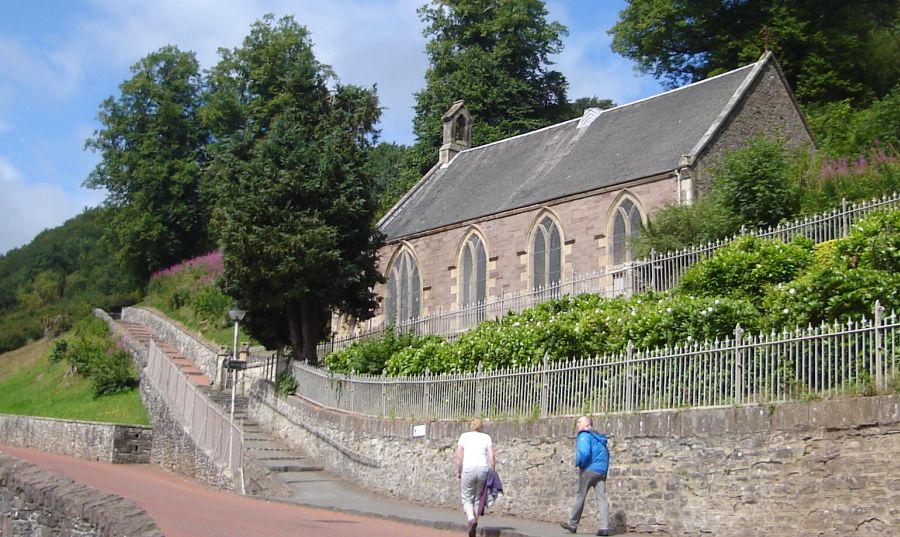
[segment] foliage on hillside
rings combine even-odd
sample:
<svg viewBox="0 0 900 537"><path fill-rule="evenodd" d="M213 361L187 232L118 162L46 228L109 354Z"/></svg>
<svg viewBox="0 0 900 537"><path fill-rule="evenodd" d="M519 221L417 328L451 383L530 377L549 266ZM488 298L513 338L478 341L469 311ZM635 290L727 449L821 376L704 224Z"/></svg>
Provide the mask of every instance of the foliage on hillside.
<svg viewBox="0 0 900 537"><path fill-rule="evenodd" d="M233 345L232 325L227 316L227 312L234 304L234 300L223 293L219 285L223 272L222 253L217 251L190 259L154 273L147 287L147 293L141 304L156 309L207 339L228 347Z"/></svg>
<svg viewBox="0 0 900 537"><path fill-rule="evenodd" d="M741 149L731 152L721 165L712 171L714 178L713 190L690 206L670 205L655 213L635 244L638 254L645 257L650 251L667 252L732 236L744 226L748 229L773 225L799 217L827 211L840 206L843 199L852 202L866 201L891 192L900 192L900 161L882 145L871 146L868 152L855 157L832 158L822 155L812 155L805 149L790 151L777 141L757 137Z"/></svg>
<svg viewBox="0 0 900 537"><path fill-rule="evenodd" d="M788 244L748 237L736 241L688 270L680 287L670 294L647 293L627 298L609 299L590 294L557 299L495 321L487 321L451 342L437 336L417 337L390 331L381 338L362 341L327 357L326 362L331 370L398 375L474 370L480 362L487 369L540 364L545 353L552 361L623 353L629 341L637 348L689 345L705 340L731 338L738 323L746 332L775 331L851 317L869 316L876 299L888 309L900 307L900 209L887 213L876 213L856 224L847 238L817 246L802 238Z"/></svg>
<svg viewBox="0 0 900 537"><path fill-rule="evenodd" d="M119 347L110 335L107 323L91 314L78 320L68 334L63 338L57 340L52 347L49 356L50 361L54 363L65 362L70 373L79 375L90 380L95 398L131 390L138 386L138 376L133 367L129 354Z"/></svg>
<svg viewBox="0 0 900 537"><path fill-rule="evenodd" d="M122 305L132 303L138 299L137 284L121 270L111 253L111 247L101 239L110 211L103 209L89 209L58 227L41 233L27 245L10 251L0 257L0 352L11 350L42 336L46 327L51 333L58 334L66 330L72 319L89 313L93 307L112 309Z"/></svg>
<svg viewBox="0 0 900 537"><path fill-rule="evenodd" d="M95 389L90 379L77 375L70 374L68 363L64 360L55 362L48 359L53 342L44 339L32 343L14 351L0 355L0 413L128 424L149 425L149 420L137 390L130 390L95 398Z"/></svg>
<svg viewBox="0 0 900 537"><path fill-rule="evenodd" d="M641 71L652 74L671 87L704 79L755 61L765 50L771 50L778 59L786 77L802 103L823 103L846 99L865 104L891 90L900 78L900 43L895 35L900 16L896 0L867 0L863 2L848 2L844 0L796 0L788 2L777 0L736 1L678 0L630 0L611 31L613 50L634 61Z"/></svg>

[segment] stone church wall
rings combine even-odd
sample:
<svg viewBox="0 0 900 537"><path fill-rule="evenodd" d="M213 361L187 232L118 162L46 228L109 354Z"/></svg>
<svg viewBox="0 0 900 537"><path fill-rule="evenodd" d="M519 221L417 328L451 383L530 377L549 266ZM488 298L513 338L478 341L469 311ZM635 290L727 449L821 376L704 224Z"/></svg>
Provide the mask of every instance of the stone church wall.
<svg viewBox="0 0 900 537"><path fill-rule="evenodd" d="M794 148L812 145L813 141L797 108L774 63L769 61L744 100L738 104L734 112L718 134L697 160L693 171L695 192L700 195L710 190L712 181L709 171L729 152L739 148L748 140L760 134L785 140L788 146Z"/></svg>
<svg viewBox="0 0 900 537"><path fill-rule="evenodd" d="M884 536L900 527L900 478L896 462L900 456L900 395L818 402L645 413L595 418L595 429L609 434L612 464L608 480L611 519L616 529L687 537L707 535L727 536L786 535L801 537ZM405 500L458 508L458 481L454 478L453 459L457 437L467 428L464 422L415 422L406 420L369 418L321 409L296 398L275 397L271 387L261 386L251 399L250 413L264 425L335 472L365 488ZM498 513L553 522L564 519L570 510L577 478L574 469L574 418L485 423L484 431L492 435L505 495L497 509ZM589 501L579 533L594 530L595 505ZM425 438L412 438L413 425L427 424Z"/></svg>
<svg viewBox="0 0 900 537"><path fill-rule="evenodd" d="M625 188L645 216L676 200L676 181L670 174L660 176L582 195L555 200L543 205L505 213L466 223L405 241L414 250L423 288L422 315L456 309L458 304L459 255L461 246L470 229L476 228L485 238L488 267L486 295L488 301L532 290L529 241L537 219L545 209L558 221L563 241L562 272L566 280L574 272L581 274L607 269L611 229L612 211ZM404 243L394 242L382 248L379 254L379 270L385 271L391 259ZM375 292L384 297L385 285L378 285ZM376 326L381 323L380 315L373 321Z"/></svg>

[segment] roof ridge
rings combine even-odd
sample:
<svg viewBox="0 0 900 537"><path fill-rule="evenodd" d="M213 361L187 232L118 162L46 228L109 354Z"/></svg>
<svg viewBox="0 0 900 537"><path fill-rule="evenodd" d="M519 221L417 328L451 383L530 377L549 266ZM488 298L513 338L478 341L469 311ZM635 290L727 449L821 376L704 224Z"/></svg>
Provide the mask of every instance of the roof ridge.
<svg viewBox="0 0 900 537"><path fill-rule="evenodd" d="M769 57L764 55L764 57L757 61L718 75L682 86L607 109L601 109L599 116L612 111L622 109L637 104L648 101L703 84L735 73L742 70L749 69L753 69L765 61ZM580 122L584 115L578 117L538 129L485 144L469 148L460 152L452 159L440 168L446 168L450 166L455 158L464 153L470 152L489 147L535 134L554 128L561 127L569 123L576 122Z"/></svg>

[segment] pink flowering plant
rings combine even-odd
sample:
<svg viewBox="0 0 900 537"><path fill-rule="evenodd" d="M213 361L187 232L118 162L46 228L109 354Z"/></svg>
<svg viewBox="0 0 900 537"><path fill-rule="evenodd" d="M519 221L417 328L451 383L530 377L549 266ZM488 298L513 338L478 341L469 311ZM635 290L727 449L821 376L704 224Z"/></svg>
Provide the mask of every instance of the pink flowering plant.
<svg viewBox="0 0 900 537"><path fill-rule="evenodd" d="M222 292L218 285L223 273L223 260L221 251L215 251L182 262L157 272L152 275L149 283L146 304L161 310L185 324L202 332L227 328L227 311L234 301ZM231 343L226 336L224 343ZM218 340L224 338L213 337Z"/></svg>

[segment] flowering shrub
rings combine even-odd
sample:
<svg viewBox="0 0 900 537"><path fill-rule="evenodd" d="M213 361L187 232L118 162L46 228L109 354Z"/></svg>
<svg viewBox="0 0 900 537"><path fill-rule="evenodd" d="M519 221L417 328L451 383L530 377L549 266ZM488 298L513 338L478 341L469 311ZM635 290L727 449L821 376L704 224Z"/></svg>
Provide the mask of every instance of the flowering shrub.
<svg viewBox="0 0 900 537"><path fill-rule="evenodd" d="M162 270L153 273L150 278L151 282L165 276L171 276L180 274L191 271L195 271L198 276L197 280L201 285L212 282L223 274L223 260L221 251L215 251L182 262Z"/></svg>
<svg viewBox="0 0 900 537"><path fill-rule="evenodd" d="M177 319L202 330L208 328L223 328L230 325L225 314L234 301L222 292L217 284L223 273L223 263L221 251L216 251L180 263L153 274L149 282L146 303L163 310Z"/></svg>

